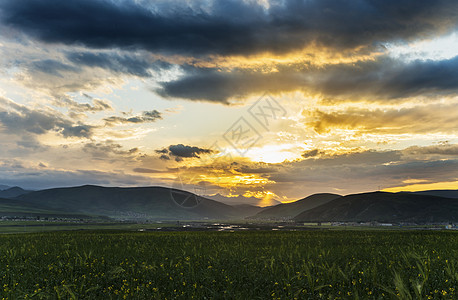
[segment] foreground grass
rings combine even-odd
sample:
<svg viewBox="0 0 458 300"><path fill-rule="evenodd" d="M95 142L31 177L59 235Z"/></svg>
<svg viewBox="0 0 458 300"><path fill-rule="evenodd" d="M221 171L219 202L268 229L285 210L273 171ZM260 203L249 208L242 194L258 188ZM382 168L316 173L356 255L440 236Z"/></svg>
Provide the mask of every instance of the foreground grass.
<svg viewBox="0 0 458 300"><path fill-rule="evenodd" d="M244 232L188 232L124 233L123 232L61 232L11 235L0 235L0 298L13 299L33 298L38 299L56 298L63 299L254 299L384 299L388 298L413 299L456 299L456 286L458 282L458 235L451 232L395 231L384 232L376 231Z"/></svg>

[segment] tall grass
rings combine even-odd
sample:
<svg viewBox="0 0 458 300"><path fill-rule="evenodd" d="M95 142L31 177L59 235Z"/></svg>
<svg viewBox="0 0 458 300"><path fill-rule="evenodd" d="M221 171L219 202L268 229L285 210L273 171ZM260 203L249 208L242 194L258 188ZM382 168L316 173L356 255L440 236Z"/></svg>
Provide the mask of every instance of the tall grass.
<svg viewBox="0 0 458 300"><path fill-rule="evenodd" d="M164 233L71 232L7 235L0 235L0 298L15 299L22 298L49 299L248 299L458 299L455 289L458 281L458 236L452 232L373 232L369 231L333 232L277 232L186 232Z"/></svg>

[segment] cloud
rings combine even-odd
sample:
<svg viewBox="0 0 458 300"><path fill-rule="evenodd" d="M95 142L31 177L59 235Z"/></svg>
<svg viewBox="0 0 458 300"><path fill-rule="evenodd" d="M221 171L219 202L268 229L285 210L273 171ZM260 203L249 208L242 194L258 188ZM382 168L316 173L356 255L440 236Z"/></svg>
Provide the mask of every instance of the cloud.
<svg viewBox="0 0 458 300"><path fill-rule="evenodd" d="M280 197L285 196L289 198L300 198L313 193L331 192L344 194L375 190L392 186L397 186L405 180L421 180L430 182L449 181L455 181L458 175L458 159L444 155L427 161L420 155L405 155L404 150L389 150L383 151L369 150L342 154L328 154L280 163L262 163L252 162L239 158L235 161L221 162L216 166L212 163L205 165L185 167L180 168L185 177L193 178L194 184L203 184L214 192L228 191L235 195L244 193L248 191L270 191ZM204 180L200 175L205 175ZM320 149L316 149L318 154Z"/></svg>
<svg viewBox="0 0 458 300"><path fill-rule="evenodd" d="M38 189L62 187L76 186L90 184L109 186L149 186L154 184L150 178L142 176L126 174L120 171L112 172L108 171L88 170L67 170L67 171L48 169L41 167L29 168L20 172L14 172L14 169L2 167L0 161L0 182L13 186L20 186L27 189Z"/></svg>
<svg viewBox="0 0 458 300"><path fill-rule="evenodd" d="M355 130L360 133L383 134L399 134L406 133L413 134L436 133L455 133L458 127L458 112L456 109L456 102L451 101L448 103L435 103L427 105L418 105L413 107L393 108L352 107L341 110L327 112L322 110L308 111L303 112L304 116L308 119L307 123L318 133L330 132L334 129L342 129Z"/></svg>
<svg viewBox="0 0 458 300"><path fill-rule="evenodd" d="M45 150L47 146L43 146L37 139L35 135L29 134L22 134L20 140L16 141L17 148L13 148L12 152L17 155L19 154L21 150L25 149L26 150L30 150L36 152L40 150Z"/></svg>
<svg viewBox="0 0 458 300"><path fill-rule="evenodd" d="M104 119L106 123L106 125L111 126L115 124L127 124L150 123L162 119L162 113L156 110L151 110L153 111L143 111L142 115L125 118L125 117L112 116Z"/></svg>
<svg viewBox="0 0 458 300"><path fill-rule="evenodd" d="M258 163L260 164L247 165L243 165L234 167L234 170L241 173L248 174L271 174L276 172L278 168L274 166L263 163Z"/></svg>
<svg viewBox="0 0 458 300"><path fill-rule="evenodd" d="M429 143L433 139L448 139L455 142L458 125L457 97L458 57L441 60L416 60L390 57L390 47L424 41L458 30L456 14L458 5L457 1L365 0L344 1L338 0L274 0L262 5L255 1L233 0L160 1L92 0L67 1L49 0L0 0L0 25L2 32L0 62L5 85L13 84L0 93L11 95L20 83L27 88L20 93L21 101L53 97L51 104L60 110L42 106L22 105L0 98L0 127L2 138L10 139L0 151L6 157L30 157L31 162L18 163L25 171L20 179L11 166L0 179L16 174L21 182L39 182L41 175L49 182L60 175L72 183L71 175L82 181L113 183L118 170L128 170L135 175L116 182L148 182L140 175L151 176L167 164L178 165L172 161L184 161L181 165L194 165L196 158L209 156L212 150L179 143L160 149L148 159L131 143L149 133L140 124L161 121L164 112L154 110L130 114L116 113L110 101L83 96L85 91L101 88L93 94L111 93L132 78L121 94L130 94L131 83L137 84L139 94L144 86L164 97L229 104L267 91L276 95L291 92L295 106L303 108L303 116L294 115L277 127L288 132L306 130L297 134L296 141L308 141L294 149L299 159L279 164L258 164L240 159L234 164L224 161L208 166L203 162L191 172L221 176L215 186L227 186L243 194L249 185L274 190L278 196L282 190L302 196L309 191L322 192L337 188L347 193L394 184L410 179L430 181L457 179L456 145L410 146ZM65 150L54 146L56 136L82 139L84 143L69 143ZM411 147L388 151L365 150L381 140L393 142L379 147ZM85 164L91 168L114 168L112 173L76 170L75 165L83 170ZM52 172L52 167L73 170L69 173ZM120 98L112 94L106 96L119 104ZM315 107L308 106L310 98L318 101ZM41 161L46 162L47 168L37 167ZM353 149L342 155L340 148ZM108 136L119 141L103 141ZM67 115L58 111L68 109ZM313 147L304 152L304 147Z"/></svg>
<svg viewBox="0 0 458 300"><path fill-rule="evenodd" d="M63 76L60 71L68 72L72 72L76 73L80 71L81 71L81 69L77 67L63 63L59 61L50 59L48 59L44 60L36 61L32 63L32 67L34 70L49 74L55 76L59 77L63 77Z"/></svg>
<svg viewBox="0 0 458 300"><path fill-rule="evenodd" d="M271 92L278 92L297 89L304 86L306 82L296 74L286 72L279 74L264 74L247 70L239 70L235 69L229 70L221 70L209 68L195 68L190 66L183 68L184 75L174 80L163 82L159 82L159 87L154 91L163 97L170 98L179 98L193 100L202 100L229 104L230 98L242 98L252 94L261 93L267 90Z"/></svg>
<svg viewBox="0 0 458 300"><path fill-rule="evenodd" d="M184 144L179 144L175 145L171 145L168 147L169 151L170 154L178 157L193 158L191 157L198 158L199 158L198 154L208 154L213 152L213 150L200 148L199 147L183 145Z"/></svg>
<svg viewBox="0 0 458 300"><path fill-rule="evenodd" d="M439 145L425 146L422 147L418 146L412 146L407 148L403 150L403 154L411 156L431 155L452 156L458 156L458 144L450 144L446 143L446 144Z"/></svg>
<svg viewBox="0 0 458 300"><path fill-rule="evenodd" d="M113 110L113 108L109 102L105 100L97 99L91 99L93 103L80 103L74 100L67 97L62 97L64 98L56 99L53 104L60 107L64 107L72 111L77 112L98 112L102 111Z"/></svg>
<svg viewBox="0 0 458 300"><path fill-rule="evenodd" d="M254 69L246 69L234 68L230 69L202 68L187 66L182 67L183 75L173 80L165 82L160 82L156 92L164 97L188 99L193 100L203 100L228 104L231 98L242 98L267 91L274 93L288 92L298 90L310 95L341 100L354 99L352 100L368 99L376 101L391 99L400 99L417 96L425 96L452 95L458 92L458 56L449 60L435 61L430 60L406 62L386 56L381 56L373 60L334 64L322 66L312 66L301 63L276 65L277 72L264 72Z"/></svg>
<svg viewBox="0 0 458 300"><path fill-rule="evenodd" d="M62 126L62 130L59 132L65 137L82 137L87 138L91 137L94 126L82 124L83 125L75 125L65 126L67 125Z"/></svg>
<svg viewBox="0 0 458 300"><path fill-rule="evenodd" d="M0 97L0 122L7 131L9 133L13 133L24 134L24 133L40 135L50 132L54 132L58 133L64 137L90 138L93 133L94 126L80 123L76 123L60 115L58 112L50 110L33 110L9 100Z"/></svg>
<svg viewBox="0 0 458 300"><path fill-rule="evenodd" d="M159 61L150 62L142 56L133 54L104 53L84 52L72 52L66 54L66 58L72 63L93 68L100 68L109 70L115 73L127 74L140 77L151 77L150 69L156 70L169 68L171 64Z"/></svg>
<svg viewBox="0 0 458 300"><path fill-rule="evenodd" d="M302 154L302 157L307 158L316 157L320 155L325 154L325 152L318 149L315 149L307 151Z"/></svg>
<svg viewBox="0 0 458 300"><path fill-rule="evenodd" d="M164 171L154 170L155 169L141 168L134 168L133 171L137 173L164 173Z"/></svg>
<svg viewBox="0 0 458 300"><path fill-rule="evenodd" d="M382 42L405 40L412 40L421 35L429 35L447 30L456 26L456 12L458 4L454 1L441 0L437 1L420 0L413 2L408 0L372 1L366 0L348 1L328 0L300 1L294 0L270 1L267 9L253 1L232 0L228 1L198 1L194 2L172 1L159 1L155 3L140 1L117 1L83 0L76 2L53 0L4 0L1 5L1 18L3 23L48 43L81 44L91 48L111 48L115 47L145 49L154 52L195 55L220 54L248 54L267 51L280 53L302 48L306 45L315 44L338 48L355 48L361 46L370 46Z"/></svg>
<svg viewBox="0 0 458 300"><path fill-rule="evenodd" d="M6 33L1 38L2 47L0 47L0 62L2 73L12 81L32 89L37 92L43 92L59 101L64 98L76 101L77 96L70 96L67 92L74 92L80 95L87 91L93 91L97 89L106 93L111 89L121 87L127 77L155 76L154 70L158 70L159 66L166 68L166 64L151 58L151 54L140 52L142 51L132 53L115 49L109 50L96 50L92 51L84 50L78 47L72 48L68 46L54 44L50 45L30 40L16 32L21 37L16 39L10 39ZM105 60L105 64L99 63L91 67L89 56L94 56L94 60ZM9 31L2 25L2 34ZM77 59L80 53L82 58ZM140 68L146 70L141 72Z"/></svg>
<svg viewBox="0 0 458 300"><path fill-rule="evenodd" d="M105 141L96 143L93 142L87 143L83 146L82 150L90 155L94 158L99 159L106 159L115 156L119 159L119 157L129 158L133 158L139 154L139 148L132 148L128 150L124 150L123 146L119 144L109 140Z"/></svg>
<svg viewBox="0 0 458 300"><path fill-rule="evenodd" d="M200 158L200 154L210 154L216 151L215 150L200 148L195 146L191 146L180 144L175 145L171 145L167 148L155 150L156 153L160 154L159 158L163 160L170 160L170 157L174 157L177 162L183 161L183 158Z"/></svg>
<svg viewBox="0 0 458 300"><path fill-rule="evenodd" d="M169 153L168 152L168 150L164 148L165 149L161 149L155 150L156 153L165 154Z"/></svg>
<svg viewBox="0 0 458 300"><path fill-rule="evenodd" d="M0 6L0 19L4 24L60 49L56 58L34 59L24 65L30 73L40 73L22 77L28 85L40 89L47 89L59 96L68 91L88 90L106 83L119 84L120 74L145 78L154 76L155 72L178 68L180 75L165 79L152 89L162 97L217 102L229 104L231 99L242 99L248 96L265 92L278 93L299 90L322 98L383 100L398 99L420 95L434 96L457 93L458 57L441 61L415 61L407 62L379 54L386 53L385 44L399 44L444 34L457 29L458 21L454 12L458 10L458 2L443 0L435 1L421 0L381 1L359 0L354 1L322 0L300 1L294 0L272 1L266 6L253 1L232 0L228 1L157 1L153 3L145 1L123 1L81 0L75 3L52 0L4 0ZM267 52L285 55L278 60L270 61L267 73L262 66L235 67L230 65L218 66L222 58L240 55L257 62L257 56ZM339 54L345 57L356 57L354 61L314 67L314 61L319 61L321 52ZM304 51L301 61L281 63L289 54ZM358 60L359 55L367 55L365 59ZM213 67L201 67L203 62ZM66 48L77 45L77 50Z"/></svg>
<svg viewBox="0 0 458 300"><path fill-rule="evenodd" d="M276 168L275 172L262 174L266 178L275 183L265 185L265 189L270 189L279 195L288 191L289 196L295 195L301 197L306 194L321 192L337 192L344 194L366 191L376 190L380 187L398 186L402 181L411 179L422 180L430 182L455 181L458 176L458 160L454 159L439 157L435 159L425 160L419 155L405 155L404 150L378 151L373 150L354 153L301 160L280 164L275 164Z"/></svg>
<svg viewBox="0 0 458 300"><path fill-rule="evenodd" d="M360 62L355 65L343 65L331 66L328 71L323 72L321 77L313 83L317 84L316 91L328 95L336 96L343 95L364 98L369 96L376 99L401 98L423 95L440 94L455 94L458 90L456 83L458 79L458 56L451 59L438 61L428 60L418 60L406 63L398 60L387 57L381 57L374 61Z"/></svg>

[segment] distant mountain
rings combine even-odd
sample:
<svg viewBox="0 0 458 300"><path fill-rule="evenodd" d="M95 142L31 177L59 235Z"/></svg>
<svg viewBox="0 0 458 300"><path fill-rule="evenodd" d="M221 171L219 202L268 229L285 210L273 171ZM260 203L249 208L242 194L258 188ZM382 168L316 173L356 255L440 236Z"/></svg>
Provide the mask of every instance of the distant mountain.
<svg viewBox="0 0 458 300"><path fill-rule="evenodd" d="M300 213L306 211L324 204L329 202L337 198L341 197L340 195L327 193L322 193L318 194L315 194L299 200L290 203L280 204L264 209L255 215L250 218L257 219L265 219L278 220L291 219Z"/></svg>
<svg viewBox="0 0 458 300"><path fill-rule="evenodd" d="M367 193L349 195L338 198L327 203L299 214L294 219L297 221L337 221L368 222L372 221L385 222L410 222L421 223L444 222L458 222L458 199L408 193L399 193L373 192Z"/></svg>
<svg viewBox="0 0 458 300"><path fill-rule="evenodd" d="M245 197L240 195L236 197L227 197L218 193L214 195L210 195L202 196L208 199L210 199L223 203L230 205L246 205L259 206L259 205L262 201L263 200L253 197ZM271 200L273 205L280 204L280 202L275 200Z"/></svg>
<svg viewBox="0 0 458 300"><path fill-rule="evenodd" d="M5 190L11 188L11 186L4 185L0 185L0 191Z"/></svg>
<svg viewBox="0 0 458 300"><path fill-rule="evenodd" d="M239 215L245 217L251 216L256 214L263 210L265 208L261 207L247 204L241 204L237 205L233 205L233 207L239 211Z"/></svg>
<svg viewBox="0 0 458 300"><path fill-rule="evenodd" d="M426 190L428 191L409 192L409 193L421 195L427 195L443 197L450 198L458 198L458 190Z"/></svg>
<svg viewBox="0 0 458 300"><path fill-rule="evenodd" d="M31 191L27 191L19 187L13 187L0 191L0 198L13 198L30 192Z"/></svg>
<svg viewBox="0 0 458 300"><path fill-rule="evenodd" d="M221 219L233 219L242 218L247 215L241 210L225 204L212 200L200 197L188 192L162 187L151 187L129 188L107 187L93 186L87 185L78 187L60 188L37 191L22 195L14 199L29 203L40 204L61 211L84 214L101 215L118 219L139 219L180 220Z"/></svg>
<svg viewBox="0 0 458 300"><path fill-rule="evenodd" d="M256 198L215 196L220 199L242 200L244 204L229 205L184 191L161 187L120 188L115 187L104 187L87 185L78 187L60 188L29 192L17 187L0 191L0 216L44 215L104 217L127 220L240 220L249 216L253 219L276 220L292 219L299 222L337 221L357 222L361 221L430 223L435 222L458 222L458 191L452 190L427 191L411 193L407 192L394 193L376 192L341 196L334 194L316 194L294 202L263 208L245 202L260 201ZM439 196L445 195L451 198Z"/></svg>

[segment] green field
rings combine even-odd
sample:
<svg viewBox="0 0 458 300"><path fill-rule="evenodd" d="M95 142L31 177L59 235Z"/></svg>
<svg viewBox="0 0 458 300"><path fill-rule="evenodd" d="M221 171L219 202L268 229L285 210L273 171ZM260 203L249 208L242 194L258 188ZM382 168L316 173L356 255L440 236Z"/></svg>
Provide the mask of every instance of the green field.
<svg viewBox="0 0 458 300"><path fill-rule="evenodd" d="M158 228L171 227L175 227L180 226L175 223L152 223L148 224L136 223L106 222L95 222L91 223L73 222L48 222L26 221L0 221L0 234L5 233L32 233L39 232L58 231L81 230L131 230L140 230L144 229L149 230L153 230Z"/></svg>
<svg viewBox="0 0 458 300"><path fill-rule="evenodd" d="M390 298L411 299L456 299L458 278L458 235L453 232L407 231L282 231L212 232L159 232L69 231L26 234L14 234L0 235L0 298L11 299L197 299L382 299Z"/></svg>

